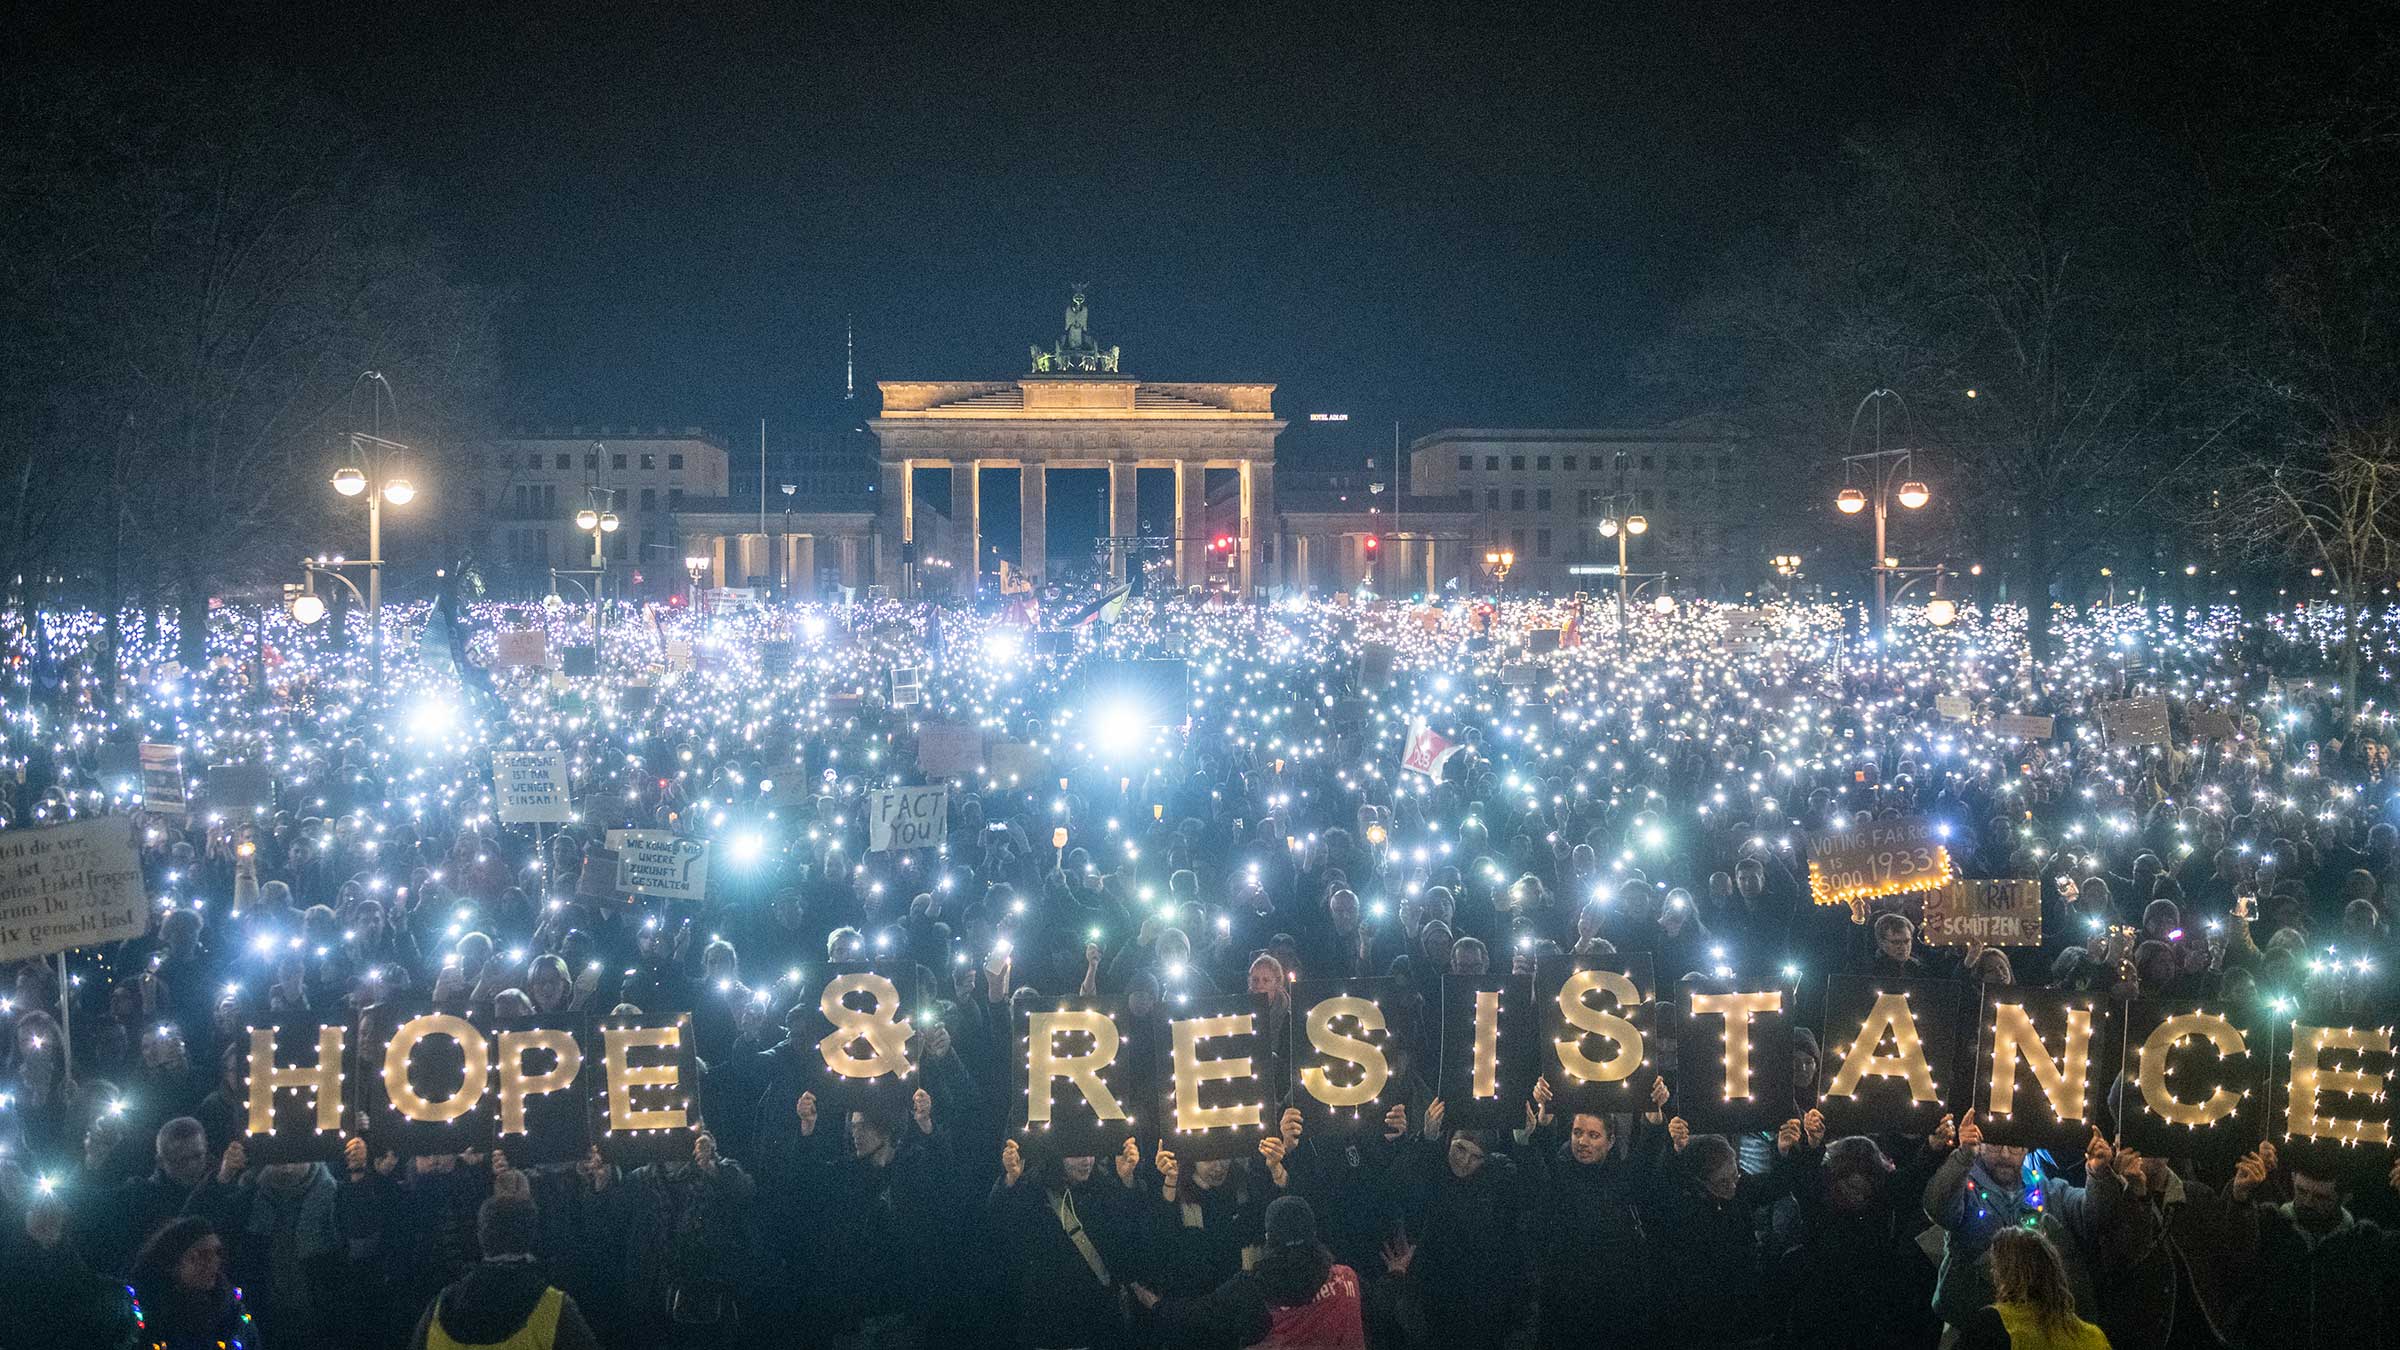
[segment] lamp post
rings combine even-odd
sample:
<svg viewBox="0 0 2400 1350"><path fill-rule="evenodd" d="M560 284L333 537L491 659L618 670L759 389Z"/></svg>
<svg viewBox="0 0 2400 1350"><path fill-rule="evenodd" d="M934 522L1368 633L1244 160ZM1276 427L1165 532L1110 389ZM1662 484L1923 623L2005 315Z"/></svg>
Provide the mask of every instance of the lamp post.
<svg viewBox="0 0 2400 1350"><path fill-rule="evenodd" d="M1507 576L1515 561L1513 550L1488 550L1484 558L1485 569L1495 580L1496 596L1504 597Z"/></svg>
<svg viewBox="0 0 2400 1350"><path fill-rule="evenodd" d="M330 483L340 496L351 498L365 495L368 509L369 549L365 565L369 571L366 598L370 631L368 636L373 680L379 690L383 683L383 648L380 618L380 515L384 501L402 507L412 500L417 490L396 462L411 449L406 445L367 433L348 432L350 458L333 476Z"/></svg>
<svg viewBox="0 0 2400 1350"><path fill-rule="evenodd" d="M1618 558L1618 582L1617 624L1620 651L1628 644L1627 625L1629 606L1628 570L1629 564L1629 538L1647 533L1648 525L1646 517L1638 513L1628 515L1621 522L1616 515L1617 498L1613 496L1608 499L1608 512L1598 526L1603 538L1612 538L1617 542Z"/></svg>
<svg viewBox="0 0 2400 1350"><path fill-rule="evenodd" d="M1863 466L1875 484L1872 498L1852 484L1842 488L1835 500L1838 511L1853 516L1872 506L1874 525L1875 588L1874 633L1879 642L1888 631L1888 577L1896 568L1896 561L1887 554L1887 532L1890 503L1895 496L1906 510L1922 509L1931 499L1928 485L1913 477L1913 449L1882 449L1883 401L1887 399L1906 404L1894 390L1879 388L1868 393L1854 412L1851 435L1854 440L1859 420L1870 404L1875 408L1873 451L1842 456L1846 474Z"/></svg>
<svg viewBox="0 0 2400 1350"><path fill-rule="evenodd" d="M614 490L594 487L592 491L593 503L579 510L575 518L576 527L592 534L591 570L594 578L591 593L593 608L592 630L595 662L598 658L602 631L602 608L605 591L606 561L603 540L621 527L621 521L612 508Z"/></svg>

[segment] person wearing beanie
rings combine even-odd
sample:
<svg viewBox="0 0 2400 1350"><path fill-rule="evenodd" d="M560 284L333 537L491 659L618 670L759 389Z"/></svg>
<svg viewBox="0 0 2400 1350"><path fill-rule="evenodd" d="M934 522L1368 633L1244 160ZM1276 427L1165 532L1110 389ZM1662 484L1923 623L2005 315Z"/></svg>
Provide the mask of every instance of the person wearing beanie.
<svg viewBox="0 0 2400 1350"><path fill-rule="evenodd" d="M1269 1204L1264 1218L1264 1249L1255 1267L1234 1276L1210 1293L1192 1298L1162 1298L1139 1283L1130 1286L1137 1303L1149 1314L1157 1344L1169 1350L1233 1350L1237 1347L1264 1347L1270 1350L1365 1350L1359 1279L1352 1268L1335 1263L1318 1238L1314 1209L1301 1196L1285 1195Z"/></svg>
<svg viewBox="0 0 2400 1350"><path fill-rule="evenodd" d="M483 1259L462 1278L445 1288L427 1308L411 1340L411 1350L474 1350L478 1347L501 1347L505 1350L599 1350L598 1341L570 1296L550 1285L533 1252L538 1214L530 1198L497 1194L483 1203L477 1215L477 1235Z"/></svg>

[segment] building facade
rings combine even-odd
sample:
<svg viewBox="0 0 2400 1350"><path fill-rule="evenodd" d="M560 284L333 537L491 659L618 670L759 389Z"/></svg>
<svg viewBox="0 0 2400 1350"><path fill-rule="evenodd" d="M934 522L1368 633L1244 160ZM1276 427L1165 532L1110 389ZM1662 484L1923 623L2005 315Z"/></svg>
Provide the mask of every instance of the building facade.
<svg viewBox="0 0 2400 1350"><path fill-rule="evenodd" d="M1429 596L1471 590L1477 577L1478 521L1462 495L1434 499L1392 490L1372 471L1286 472L1281 487L1279 531L1284 585L1295 590L1320 593L1364 590L1387 597Z"/></svg>
<svg viewBox="0 0 2400 1350"><path fill-rule="evenodd" d="M1476 521L1467 552L1477 565L1488 551L1505 549L1515 554L1509 588L1556 592L1599 588L1618 560L1618 541L1600 533L1601 520L1641 514L1649 528L1627 542L1627 572L1666 574L1665 585L1674 593L1712 597L1736 594L1755 581L1765 561L1750 544L1759 516L1761 486L1751 444L1706 428L1681 425L1647 429L1458 428L1442 430L1411 442L1408 480L1415 497L1464 501Z"/></svg>
<svg viewBox="0 0 2400 1350"><path fill-rule="evenodd" d="M728 489L728 456L724 443L697 429L575 428L503 437L487 447L473 492L489 523L488 569L518 593L548 588L550 569L574 571L593 568L594 532L577 528L576 516L586 509L615 513L620 527L600 538L601 555L612 593L668 594L685 578L675 514L691 502L725 499ZM640 587L631 587L634 573L643 575Z"/></svg>

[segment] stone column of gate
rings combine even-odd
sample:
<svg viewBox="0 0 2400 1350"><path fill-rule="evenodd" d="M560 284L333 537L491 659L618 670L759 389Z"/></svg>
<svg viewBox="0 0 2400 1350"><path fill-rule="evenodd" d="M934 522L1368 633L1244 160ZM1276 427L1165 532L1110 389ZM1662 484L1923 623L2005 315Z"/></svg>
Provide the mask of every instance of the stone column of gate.
<svg viewBox="0 0 2400 1350"><path fill-rule="evenodd" d="M1205 465L1201 460L1180 460L1175 464L1176 486L1177 585L1187 589L1205 582L1208 538L1206 528Z"/></svg>
<svg viewBox="0 0 2400 1350"><path fill-rule="evenodd" d="M816 538L812 535L797 535L791 539L793 575L790 588L797 598L811 602L817 598L817 577L815 551Z"/></svg>
<svg viewBox="0 0 2400 1350"><path fill-rule="evenodd" d="M978 461L970 459L951 461L949 467L951 479L951 513L954 527L965 544L965 553L962 584L967 595L973 595L979 570L980 546L980 509Z"/></svg>
<svg viewBox="0 0 2400 1350"><path fill-rule="evenodd" d="M1029 581L1039 581L1046 568L1046 467L1041 461L1027 460L1021 468L1021 538L1020 551L1022 569Z"/></svg>
<svg viewBox="0 0 2400 1350"><path fill-rule="evenodd" d="M1121 541L1138 533L1138 464L1134 461L1112 461L1108 464L1109 486L1109 534ZM1112 574L1119 580L1128 579L1134 564L1135 551L1121 542L1111 552Z"/></svg>
<svg viewBox="0 0 2400 1350"><path fill-rule="evenodd" d="M880 462L877 490L877 521L873 536L872 566L875 583L886 586L888 595L896 599L902 598L900 556L900 543L909 533L910 479L906 460L887 459ZM861 584L850 578L847 559L845 565L845 585Z"/></svg>
<svg viewBox="0 0 2400 1350"><path fill-rule="evenodd" d="M1273 463L1245 460L1239 465L1241 514L1241 572L1240 581L1243 597L1251 598L1256 588L1276 585L1278 573L1277 537L1278 525L1273 502Z"/></svg>

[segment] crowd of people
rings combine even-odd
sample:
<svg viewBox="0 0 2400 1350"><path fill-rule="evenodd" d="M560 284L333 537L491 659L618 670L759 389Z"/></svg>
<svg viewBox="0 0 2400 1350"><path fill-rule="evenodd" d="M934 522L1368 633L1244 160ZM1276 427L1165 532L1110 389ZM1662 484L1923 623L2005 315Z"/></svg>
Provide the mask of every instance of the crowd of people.
<svg viewBox="0 0 2400 1350"><path fill-rule="evenodd" d="M474 609L469 671L396 653L387 687L364 681L365 656L271 617L223 615L216 661L187 670L138 640L100 660L90 616L15 616L0 824L14 829L113 812L139 834L153 922L142 938L17 967L0 1046L0 1192L11 1290L0 1346L313 1346L1365 1347L2367 1347L2400 1341L2400 1169L2386 1149L2337 1170L2284 1157L2263 1137L2229 1164L2138 1155L2105 1118L2077 1157L1988 1143L1963 1096L1929 1135L1833 1137L1816 1105L1824 1056L1799 1032L1788 1120L1756 1135L1696 1133L1680 1113L1671 1042L1646 1113L1572 1114L1538 1081L1514 1129L1451 1129L1434 1082L1440 982L1567 954L1649 953L1662 984L1688 971L1796 969L2173 996L2390 1021L2400 838L2390 714L2306 668L2311 616L2108 609L2059 617L2049 658L2030 660L2018 611L1973 611L1868 637L1834 606L1640 610L1625 634L1546 602L1232 606L1155 598L1056 640L992 615L884 604L617 618L595 679L495 668L492 629L588 625L589 615ZM689 1012L702 1078L689 1158L524 1165L498 1150L404 1157L357 1136L337 1164L250 1160L237 1032L250 1017L385 1004L466 1010L497 1025L566 1012ZM1122 996L1137 1020L1191 997L1249 990L1287 1037L1295 982L1375 976L1410 992L1394 1026L1395 1105L1356 1128L1314 1125L1293 1105L1251 1157L1189 1159L1140 1136L1096 1156L1061 1156L1013 1130L1011 1000L1023 992ZM1901 813L1939 819L1963 875L2040 881L2041 942L2004 949L1926 945L1918 895L1880 899L1866 922L1809 894L1809 835ZM820 966L875 958L916 963L931 994L909 1045L922 1076L905 1108L834 1112L807 1090ZM983 763L954 771L941 847L871 852L862 793L914 781L932 727L978 732ZM179 743L189 765L265 765L277 796L254 810L150 810L132 748ZM614 889L606 830L668 829L713 843L706 899L667 903ZM567 750L578 820L553 830L496 821L490 751ZM2174 708L2163 742L2106 735L2095 705L2142 692ZM1118 656L1180 659L1189 686L1112 685ZM1433 777L1401 769L1403 747L1425 729L1457 744ZM1999 735L1991 716L2053 716L2048 738Z"/></svg>

